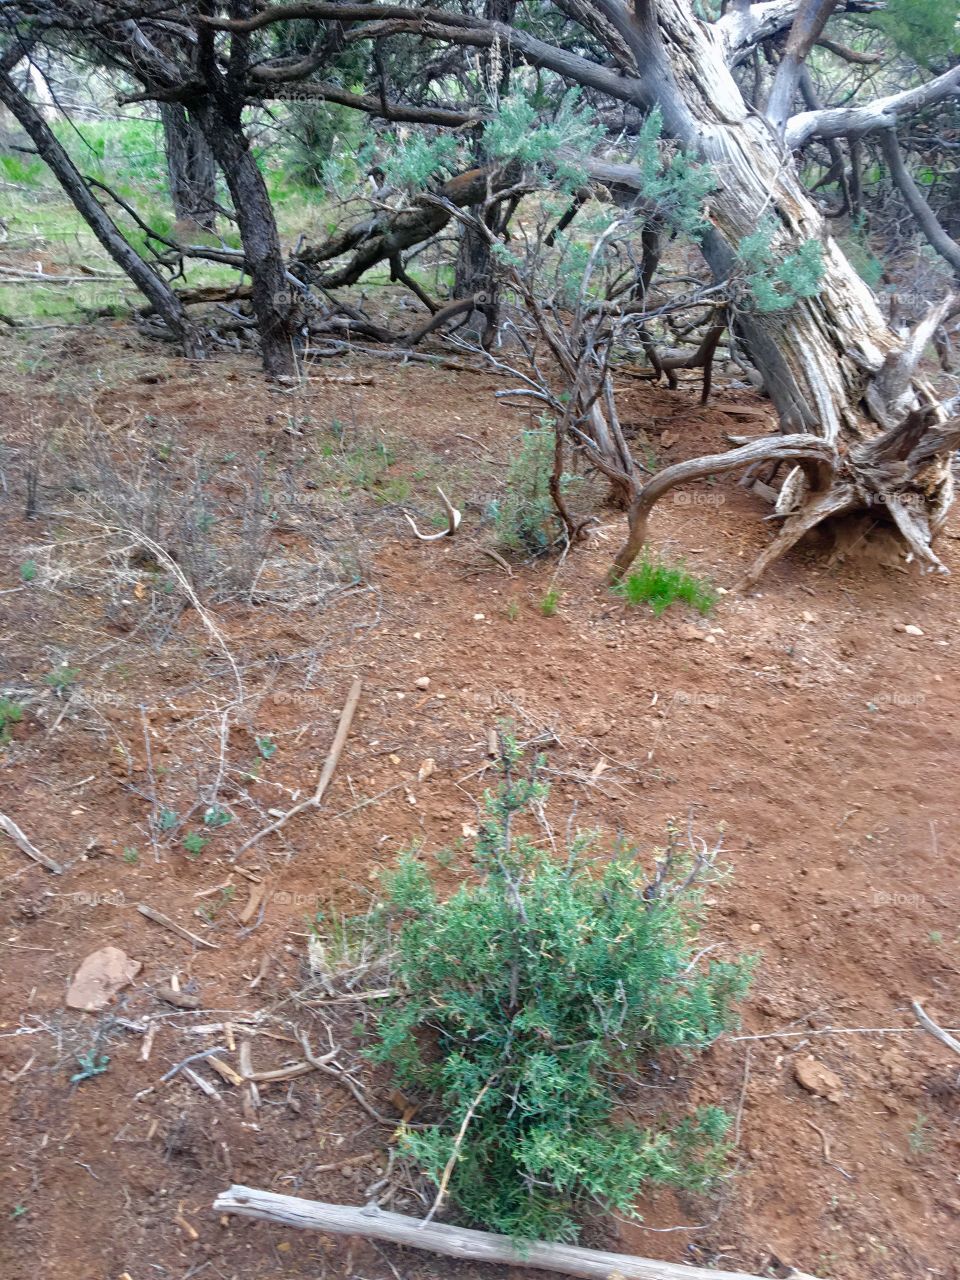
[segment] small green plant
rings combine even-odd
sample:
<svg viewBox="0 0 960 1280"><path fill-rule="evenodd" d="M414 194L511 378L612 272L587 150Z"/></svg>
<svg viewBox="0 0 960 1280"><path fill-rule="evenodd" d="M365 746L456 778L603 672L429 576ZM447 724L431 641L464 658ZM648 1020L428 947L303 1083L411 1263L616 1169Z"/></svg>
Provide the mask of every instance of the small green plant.
<svg viewBox="0 0 960 1280"><path fill-rule="evenodd" d="M553 419L543 417L540 430L524 431L519 452L511 460L506 474L504 492L491 506L497 540L502 547L511 551L542 556L554 545L561 533L561 524L550 495L549 485L554 459ZM571 482L566 476L561 479L561 489L567 490Z"/></svg>
<svg viewBox="0 0 960 1280"><path fill-rule="evenodd" d="M76 1084L106 1072L109 1066L110 1058L105 1055L100 1055L93 1049L85 1053L76 1055L79 1071L70 1077L70 1084Z"/></svg>
<svg viewBox="0 0 960 1280"><path fill-rule="evenodd" d="M697 938L714 861L684 849L677 830L649 873L629 849L617 848L610 860L587 859L592 837L578 836L563 859L518 832L523 811L546 800L547 789L537 775L518 777L519 751L504 737L501 786L486 797L486 817L474 848L475 877L442 902L427 867L415 854L407 854L384 880L386 941L396 958L391 984L399 993L377 1016L377 1044L368 1052L375 1061L391 1066L401 1088L428 1092L433 1122L402 1131L401 1148L476 1223L516 1238L576 1238L576 1209L591 1203L629 1213L646 1182L694 1190L708 1187L725 1167L727 1116L712 1106L682 1118L652 1115L643 1129L617 1114L627 1087L653 1065L659 1050L706 1048L734 1021L732 1007L749 985L750 960L705 960Z"/></svg>
<svg viewBox="0 0 960 1280"><path fill-rule="evenodd" d="M928 1153L931 1147L930 1124L929 1119L923 1112L918 1112L908 1138L910 1152L914 1155L920 1155Z"/></svg>
<svg viewBox="0 0 960 1280"><path fill-rule="evenodd" d="M160 811L158 819L158 824L161 831L166 832L172 830L177 824L179 819L177 812L167 807L163 807Z"/></svg>
<svg viewBox="0 0 960 1280"><path fill-rule="evenodd" d="M511 600L507 606L506 613L507 619L511 622L516 622L520 615L520 603L516 600Z"/></svg>
<svg viewBox="0 0 960 1280"><path fill-rule="evenodd" d="M202 853L208 842L208 838L197 832L189 832L184 836L182 844L185 851L191 858L196 858Z"/></svg>
<svg viewBox="0 0 960 1280"><path fill-rule="evenodd" d="M31 560L27 560L21 564L19 571L20 577L23 582L28 584L36 579L38 572L38 568L35 561Z"/></svg>
<svg viewBox="0 0 960 1280"><path fill-rule="evenodd" d="M55 668L44 677L45 683L59 696L71 689L79 677L79 670L64 665Z"/></svg>
<svg viewBox="0 0 960 1280"><path fill-rule="evenodd" d="M547 618L553 617L557 612L561 594L559 589L555 587L551 587L546 592L540 602L540 611L543 616Z"/></svg>
<svg viewBox="0 0 960 1280"><path fill-rule="evenodd" d="M23 711L21 706L12 700L5 697L0 697L0 746L10 741L10 726L22 721Z"/></svg>
<svg viewBox="0 0 960 1280"><path fill-rule="evenodd" d="M207 809L203 815L203 821L204 825L210 828L218 828L229 824L232 820L232 815L226 810L219 806L214 805Z"/></svg>
<svg viewBox="0 0 960 1280"><path fill-rule="evenodd" d="M259 753L263 760L269 761L277 751L277 744L268 736L262 736L256 738L256 746Z"/></svg>
<svg viewBox="0 0 960 1280"><path fill-rule="evenodd" d="M27 1209L25 1205L21 1204L16 1204L10 1214L11 1219L16 1220L23 1216L27 1213Z"/></svg>
<svg viewBox="0 0 960 1280"><path fill-rule="evenodd" d="M130 846L123 849L123 860L128 865L136 865L139 861L139 851L134 847Z"/></svg>
<svg viewBox="0 0 960 1280"><path fill-rule="evenodd" d="M211 924L215 922L220 912L233 901L236 891L235 886L227 884L213 901L204 903L200 908L200 912L207 921Z"/></svg>
<svg viewBox="0 0 960 1280"><path fill-rule="evenodd" d="M688 605L703 615L709 614L716 602L716 593L708 583L691 575L683 567L671 566L651 560L645 554L639 565L613 589L632 607L645 603L649 604L656 616L661 616L669 606L679 601Z"/></svg>

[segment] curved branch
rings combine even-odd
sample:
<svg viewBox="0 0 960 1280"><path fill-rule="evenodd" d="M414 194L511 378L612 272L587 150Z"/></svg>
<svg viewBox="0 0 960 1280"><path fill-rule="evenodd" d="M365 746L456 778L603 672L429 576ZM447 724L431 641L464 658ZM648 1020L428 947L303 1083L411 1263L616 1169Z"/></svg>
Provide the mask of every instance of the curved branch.
<svg viewBox="0 0 960 1280"><path fill-rule="evenodd" d="M712 25L720 37L727 65L735 65L745 59L757 45L789 28L793 22L801 5L801 0L770 0L766 3L732 5L728 11ZM884 8L883 0L840 0L839 12L871 12Z"/></svg>
<svg viewBox="0 0 960 1280"><path fill-rule="evenodd" d="M434 125L441 127L459 128L480 123L484 119L481 111L459 111L448 107L412 106L382 102L381 99L354 93L332 84L306 82L293 85L275 84L258 87L247 95L251 100L261 101L265 99L302 101L306 99L331 102L377 117L394 122Z"/></svg>
<svg viewBox="0 0 960 1280"><path fill-rule="evenodd" d="M338 4L323 0L306 0L306 2L271 6L248 19L198 18L204 24L219 30L247 32L294 18L311 18L368 24L351 30L345 39L350 42L400 34L411 34L448 43L479 47L492 47L495 43L518 52L533 66L539 66L622 101L635 102L646 100L646 82L631 76L626 76L590 60L552 45L513 25L460 15L450 11L401 5L359 4Z"/></svg>
<svg viewBox="0 0 960 1280"><path fill-rule="evenodd" d="M825 37L822 37L816 41L817 47L825 49L844 61L859 65L877 65L883 61L883 55L875 52L860 51L841 43Z"/></svg>
<svg viewBox="0 0 960 1280"><path fill-rule="evenodd" d="M895 130L889 129L883 131L879 140L881 149L893 180L931 247L945 259L955 273L960 277L960 246L943 228L905 164Z"/></svg>
<svg viewBox="0 0 960 1280"><path fill-rule="evenodd" d="M713 474L726 472L767 460L800 459L832 466L835 459L834 449L827 441L808 434L792 434L758 440L721 454L708 455L678 463L659 472L644 486L630 507L628 540L616 557L610 572L611 583L619 581L639 553L646 539L647 520L655 504L671 490L679 485Z"/></svg>
<svg viewBox="0 0 960 1280"><path fill-rule="evenodd" d="M767 118L778 131L782 131L790 112L796 95L801 73L805 60L816 41L822 34L826 23L837 7L839 0L801 0L789 34L783 56L779 64L769 96L765 113Z"/></svg>

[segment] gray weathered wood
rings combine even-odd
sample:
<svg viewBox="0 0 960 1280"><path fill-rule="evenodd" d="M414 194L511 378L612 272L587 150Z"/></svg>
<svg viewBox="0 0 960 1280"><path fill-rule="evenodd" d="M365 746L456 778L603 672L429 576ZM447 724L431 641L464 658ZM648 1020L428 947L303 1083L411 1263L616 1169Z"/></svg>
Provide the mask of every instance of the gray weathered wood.
<svg viewBox="0 0 960 1280"><path fill-rule="evenodd" d="M444 1224L424 1224L421 1220L371 1207L348 1206L307 1200L235 1184L214 1201L213 1212L234 1214L298 1228L360 1236L437 1253L449 1257L532 1268L596 1280L759 1280L755 1275L681 1265L562 1244L531 1242L519 1251L508 1237ZM796 1272L793 1280L814 1280Z"/></svg>

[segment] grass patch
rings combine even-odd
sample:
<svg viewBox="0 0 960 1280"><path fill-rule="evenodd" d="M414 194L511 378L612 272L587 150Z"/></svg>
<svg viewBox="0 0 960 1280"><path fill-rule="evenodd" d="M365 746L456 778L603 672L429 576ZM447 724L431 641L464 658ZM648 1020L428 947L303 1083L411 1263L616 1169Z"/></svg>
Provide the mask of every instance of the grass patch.
<svg viewBox="0 0 960 1280"><path fill-rule="evenodd" d="M660 616L674 603L681 602L695 609L702 615L707 615L716 604L717 594L709 583L688 573L682 566L672 566L651 560L645 553L641 562L614 590L631 606L648 603L656 616Z"/></svg>
<svg viewBox="0 0 960 1280"><path fill-rule="evenodd" d="M10 726L22 720L23 711L20 705L5 697L0 697L0 745L7 743L10 738Z"/></svg>
<svg viewBox="0 0 960 1280"><path fill-rule="evenodd" d="M556 615L559 605L561 592L555 587L551 587L544 595L540 602L540 611L543 616L548 618Z"/></svg>

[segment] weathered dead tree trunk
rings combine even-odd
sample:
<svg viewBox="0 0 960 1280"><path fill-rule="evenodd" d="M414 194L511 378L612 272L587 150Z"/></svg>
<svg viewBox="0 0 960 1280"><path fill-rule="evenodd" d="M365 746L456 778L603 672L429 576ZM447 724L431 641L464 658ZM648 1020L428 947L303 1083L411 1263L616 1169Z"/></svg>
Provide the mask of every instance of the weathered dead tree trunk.
<svg viewBox="0 0 960 1280"><path fill-rule="evenodd" d="M828 444L831 456L805 461L789 475L778 513L785 521L781 534L762 559L763 568L824 518L865 506L889 512L917 559L944 570L930 543L953 497L949 441L953 433L940 429L941 411L924 415L927 446L921 476L918 468L885 469L881 484L861 450L883 430L896 427L910 410L936 400L914 376L923 344L902 341L887 325L875 298L831 236L822 216L805 192L787 146L797 130L788 124L786 146L778 138L776 128L748 108L730 71L746 13L756 22L771 5L740 6L712 25L698 21L688 0L639 0L634 14L618 4L619 25L644 73L642 96L648 106L660 105L667 131L712 167L717 175L705 252L718 279L732 273L738 245L765 221L771 226L773 258L780 261L812 239L822 244L823 275L818 296L800 301L787 312L762 315L740 312L732 324L779 412L782 431L813 435ZM617 557L617 573L624 572L634 537ZM782 82L774 106L779 117L786 109ZM804 125L806 137L818 133L817 120ZM797 6L822 14L824 4Z"/></svg>
<svg viewBox="0 0 960 1280"><path fill-rule="evenodd" d="M164 136L165 155L171 200L177 220L204 231L214 231L216 224L216 168L213 156L201 130L189 117L184 107L180 103L160 102L159 107Z"/></svg>
<svg viewBox="0 0 960 1280"><path fill-rule="evenodd" d="M203 356L202 342L173 290L135 251L91 192L83 177L40 113L19 89L6 71L0 70L0 100L8 108L31 138L39 155L49 167L76 208L104 248L151 304L156 312L179 341L185 354L193 359Z"/></svg>

